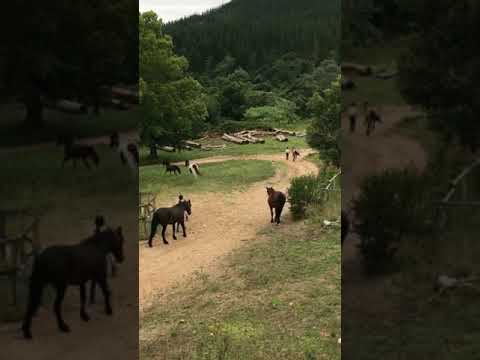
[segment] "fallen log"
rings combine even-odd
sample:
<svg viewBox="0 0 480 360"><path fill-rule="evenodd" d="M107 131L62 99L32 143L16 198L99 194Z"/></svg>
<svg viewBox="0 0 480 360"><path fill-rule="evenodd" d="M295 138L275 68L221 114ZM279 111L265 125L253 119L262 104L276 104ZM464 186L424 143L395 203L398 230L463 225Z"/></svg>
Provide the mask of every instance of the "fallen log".
<svg viewBox="0 0 480 360"><path fill-rule="evenodd" d="M201 144L193 141L185 141L185 143L186 145L191 147L194 148L201 148L202 146Z"/></svg>
<svg viewBox="0 0 480 360"><path fill-rule="evenodd" d="M350 63L346 62L341 64L341 72L344 73L344 72L351 73L356 73L363 76L368 76L372 74L372 68L369 66L362 65L354 63Z"/></svg>
<svg viewBox="0 0 480 360"><path fill-rule="evenodd" d="M224 149L226 148L226 145L224 144L221 145L202 145L202 149L205 150Z"/></svg>
<svg viewBox="0 0 480 360"><path fill-rule="evenodd" d="M266 141L262 138L255 137L251 135L245 135L245 138L251 142L251 143L258 144L264 144L265 142Z"/></svg>
<svg viewBox="0 0 480 360"><path fill-rule="evenodd" d="M86 105L74 101L66 100L59 100L57 101L52 102L48 101L45 101L44 104L47 108L49 108L63 112L73 114L85 114L89 111Z"/></svg>
<svg viewBox="0 0 480 360"><path fill-rule="evenodd" d="M111 94L117 97L123 98L127 101L131 102L135 104L139 104L139 96L138 92L123 88L121 87L115 86L111 88Z"/></svg>
<svg viewBox="0 0 480 360"><path fill-rule="evenodd" d="M247 144L248 142L248 140L242 139L239 138L225 133L222 137L222 139L228 142L231 142L237 144Z"/></svg>
<svg viewBox="0 0 480 360"><path fill-rule="evenodd" d="M175 152L175 148L170 146L162 146L164 147L160 147L160 150L168 152Z"/></svg>
<svg viewBox="0 0 480 360"><path fill-rule="evenodd" d="M380 73L375 75L375 77L379 79L386 80L396 77L398 74L398 72L397 71L393 71L391 72L386 72Z"/></svg>
<svg viewBox="0 0 480 360"><path fill-rule="evenodd" d="M288 138L283 135L279 134L280 135L276 135L275 137L277 141L283 142L287 142L288 140Z"/></svg>
<svg viewBox="0 0 480 360"><path fill-rule="evenodd" d="M120 110L129 110L130 108L130 106L124 102L118 99L112 99L111 102L112 107L113 107Z"/></svg>
<svg viewBox="0 0 480 360"><path fill-rule="evenodd" d="M296 133L293 131L286 130L282 129L276 129L275 127L274 131L275 129L275 135L279 135L279 134L281 135L296 136Z"/></svg>

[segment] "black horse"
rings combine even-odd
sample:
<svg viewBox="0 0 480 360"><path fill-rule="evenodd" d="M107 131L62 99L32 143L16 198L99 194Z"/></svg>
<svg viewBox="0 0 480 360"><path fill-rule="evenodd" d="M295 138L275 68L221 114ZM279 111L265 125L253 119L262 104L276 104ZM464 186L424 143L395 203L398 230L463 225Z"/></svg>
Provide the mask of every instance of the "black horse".
<svg viewBox="0 0 480 360"><path fill-rule="evenodd" d="M176 240L175 229L175 224L178 223L182 226L183 232L183 236L186 237L185 218L185 211L189 215L191 215L191 200L182 200L177 204L170 208L161 208L157 209L153 215L151 225L151 233L149 239L149 247L153 247L152 243L154 235L155 236L158 225L162 225L162 233L163 243L168 245L169 244L165 237L166 228L170 224L172 225L173 233L173 239Z"/></svg>
<svg viewBox="0 0 480 360"><path fill-rule="evenodd" d="M343 246L344 240L348 234L350 229L350 223L349 219L347 215L344 211L341 211L341 244L343 248Z"/></svg>
<svg viewBox="0 0 480 360"><path fill-rule="evenodd" d="M36 257L30 282L28 306L22 328L24 338L32 339L31 327L32 319L35 315L41 302L42 293L45 285L53 285L56 290L56 298L54 304L54 311L56 315L58 327L63 332L70 332L69 327L62 318L61 307L68 285L75 285L80 287L80 299L81 303L80 314L82 320L88 321L89 317L85 309L86 295L85 286L87 282L93 280L101 286L105 300L105 312L109 315L113 314L110 302L110 293L107 282L106 269L107 265L106 255L112 253L118 262L123 262L124 258L123 249L124 240L121 227L115 230L109 229L98 232L78 245L62 246L53 246L46 249Z"/></svg>
<svg viewBox="0 0 480 360"><path fill-rule="evenodd" d="M77 159L81 159L86 167L91 168L88 162L88 158L92 160L97 167L100 161L98 154L92 146L83 144L74 144L74 141L72 137L62 136L58 138L57 145L64 145L64 159L62 165L63 168L68 160L72 160L75 168Z"/></svg>
<svg viewBox="0 0 480 360"><path fill-rule="evenodd" d="M184 201L184 198L182 194L179 194L179 200L178 204L179 204ZM180 228L181 224L179 223L177 223L176 232L177 234L180 230ZM185 221L188 221L188 214L185 214Z"/></svg>
<svg viewBox="0 0 480 360"><path fill-rule="evenodd" d="M163 163L166 167L166 173L174 173L175 175L180 174L181 174L181 172L180 168L176 165L171 165L168 161L164 161L164 163Z"/></svg>
<svg viewBox="0 0 480 360"><path fill-rule="evenodd" d="M275 191L273 187L267 187L268 200L268 204L270 209L271 215L271 223L274 223L274 216L273 209L275 209L275 222L280 225L280 217L286 202L286 196L282 192L276 191Z"/></svg>

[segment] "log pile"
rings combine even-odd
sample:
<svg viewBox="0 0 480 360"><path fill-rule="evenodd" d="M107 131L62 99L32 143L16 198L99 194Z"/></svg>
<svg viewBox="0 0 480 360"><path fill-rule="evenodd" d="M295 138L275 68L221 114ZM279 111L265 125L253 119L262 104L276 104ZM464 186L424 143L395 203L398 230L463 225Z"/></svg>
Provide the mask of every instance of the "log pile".
<svg viewBox="0 0 480 360"><path fill-rule="evenodd" d="M190 147L193 148L198 148L198 149L202 148L202 145L200 143L192 141L185 141L185 144Z"/></svg>
<svg viewBox="0 0 480 360"><path fill-rule="evenodd" d="M362 76L370 76L372 73L372 68L369 66L362 65L358 64L345 62L341 64L341 70L342 74L344 73L348 73L350 74L355 73Z"/></svg>
<svg viewBox="0 0 480 360"><path fill-rule="evenodd" d="M139 96L138 92L132 90L117 86L115 86L111 88L111 92L114 97L120 98L125 100L134 104L139 104Z"/></svg>
<svg viewBox="0 0 480 360"><path fill-rule="evenodd" d="M243 144L248 144L249 142L248 140L239 138L235 136L224 133L222 137L222 139L228 142L232 142L233 143L242 145Z"/></svg>
<svg viewBox="0 0 480 360"><path fill-rule="evenodd" d="M275 136L276 140L280 142L287 142L288 140L288 138L281 134L279 134Z"/></svg>
<svg viewBox="0 0 480 360"><path fill-rule="evenodd" d="M279 129L274 128L274 134L277 135L294 136L296 136L296 132L287 130Z"/></svg>
<svg viewBox="0 0 480 360"><path fill-rule="evenodd" d="M66 113L73 114L85 114L89 111L86 105L73 101L69 100L65 100L51 101L44 100L44 104L46 107Z"/></svg>

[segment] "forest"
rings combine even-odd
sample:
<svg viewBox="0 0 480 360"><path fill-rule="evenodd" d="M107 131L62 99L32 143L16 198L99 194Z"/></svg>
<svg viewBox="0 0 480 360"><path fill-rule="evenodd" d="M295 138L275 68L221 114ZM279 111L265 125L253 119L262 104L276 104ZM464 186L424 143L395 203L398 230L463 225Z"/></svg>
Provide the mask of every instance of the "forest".
<svg viewBox="0 0 480 360"><path fill-rule="evenodd" d="M325 95L325 91L331 88L339 100L340 91L335 91L334 83L339 80L338 49L339 42L338 19L340 8L337 1L323 1L313 5L308 1L286 2L282 5L268 0L256 2L254 7L250 1L234 1L220 8L172 23L166 24L152 11L140 15L140 55L141 93L145 114L141 131L143 142L150 145L150 155L155 157L158 144L179 147L184 140L194 138L208 130L220 132L251 128L291 127L313 119L325 123L325 118L317 117L319 110L333 96ZM339 113L334 113L331 122L336 130L332 138L339 139ZM249 21L253 16L258 20L253 23ZM313 140L319 142L317 133Z"/></svg>

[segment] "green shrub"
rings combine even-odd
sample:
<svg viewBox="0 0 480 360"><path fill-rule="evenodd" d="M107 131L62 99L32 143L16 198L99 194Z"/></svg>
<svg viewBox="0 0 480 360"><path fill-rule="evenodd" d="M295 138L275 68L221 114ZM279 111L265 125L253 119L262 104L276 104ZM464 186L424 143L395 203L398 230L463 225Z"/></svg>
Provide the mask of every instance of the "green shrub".
<svg viewBox="0 0 480 360"><path fill-rule="evenodd" d="M430 214L430 202L428 198L428 185L426 180L413 169L405 169L403 170L387 170L380 174L367 177L361 185L359 197L354 200L355 223L354 227L361 240L360 250L364 260L365 268L368 273L380 273L392 269L395 264L394 258L403 240L411 235L419 235L429 230L426 224Z"/></svg>
<svg viewBox="0 0 480 360"><path fill-rule="evenodd" d="M288 196L291 208L291 212L294 219L299 219L305 217L307 209L311 205L319 206L323 204L328 200L329 192L326 188L328 183L334 176L336 172L333 168L322 169L318 175L310 175L294 178L291 183L290 187L288 190Z"/></svg>

